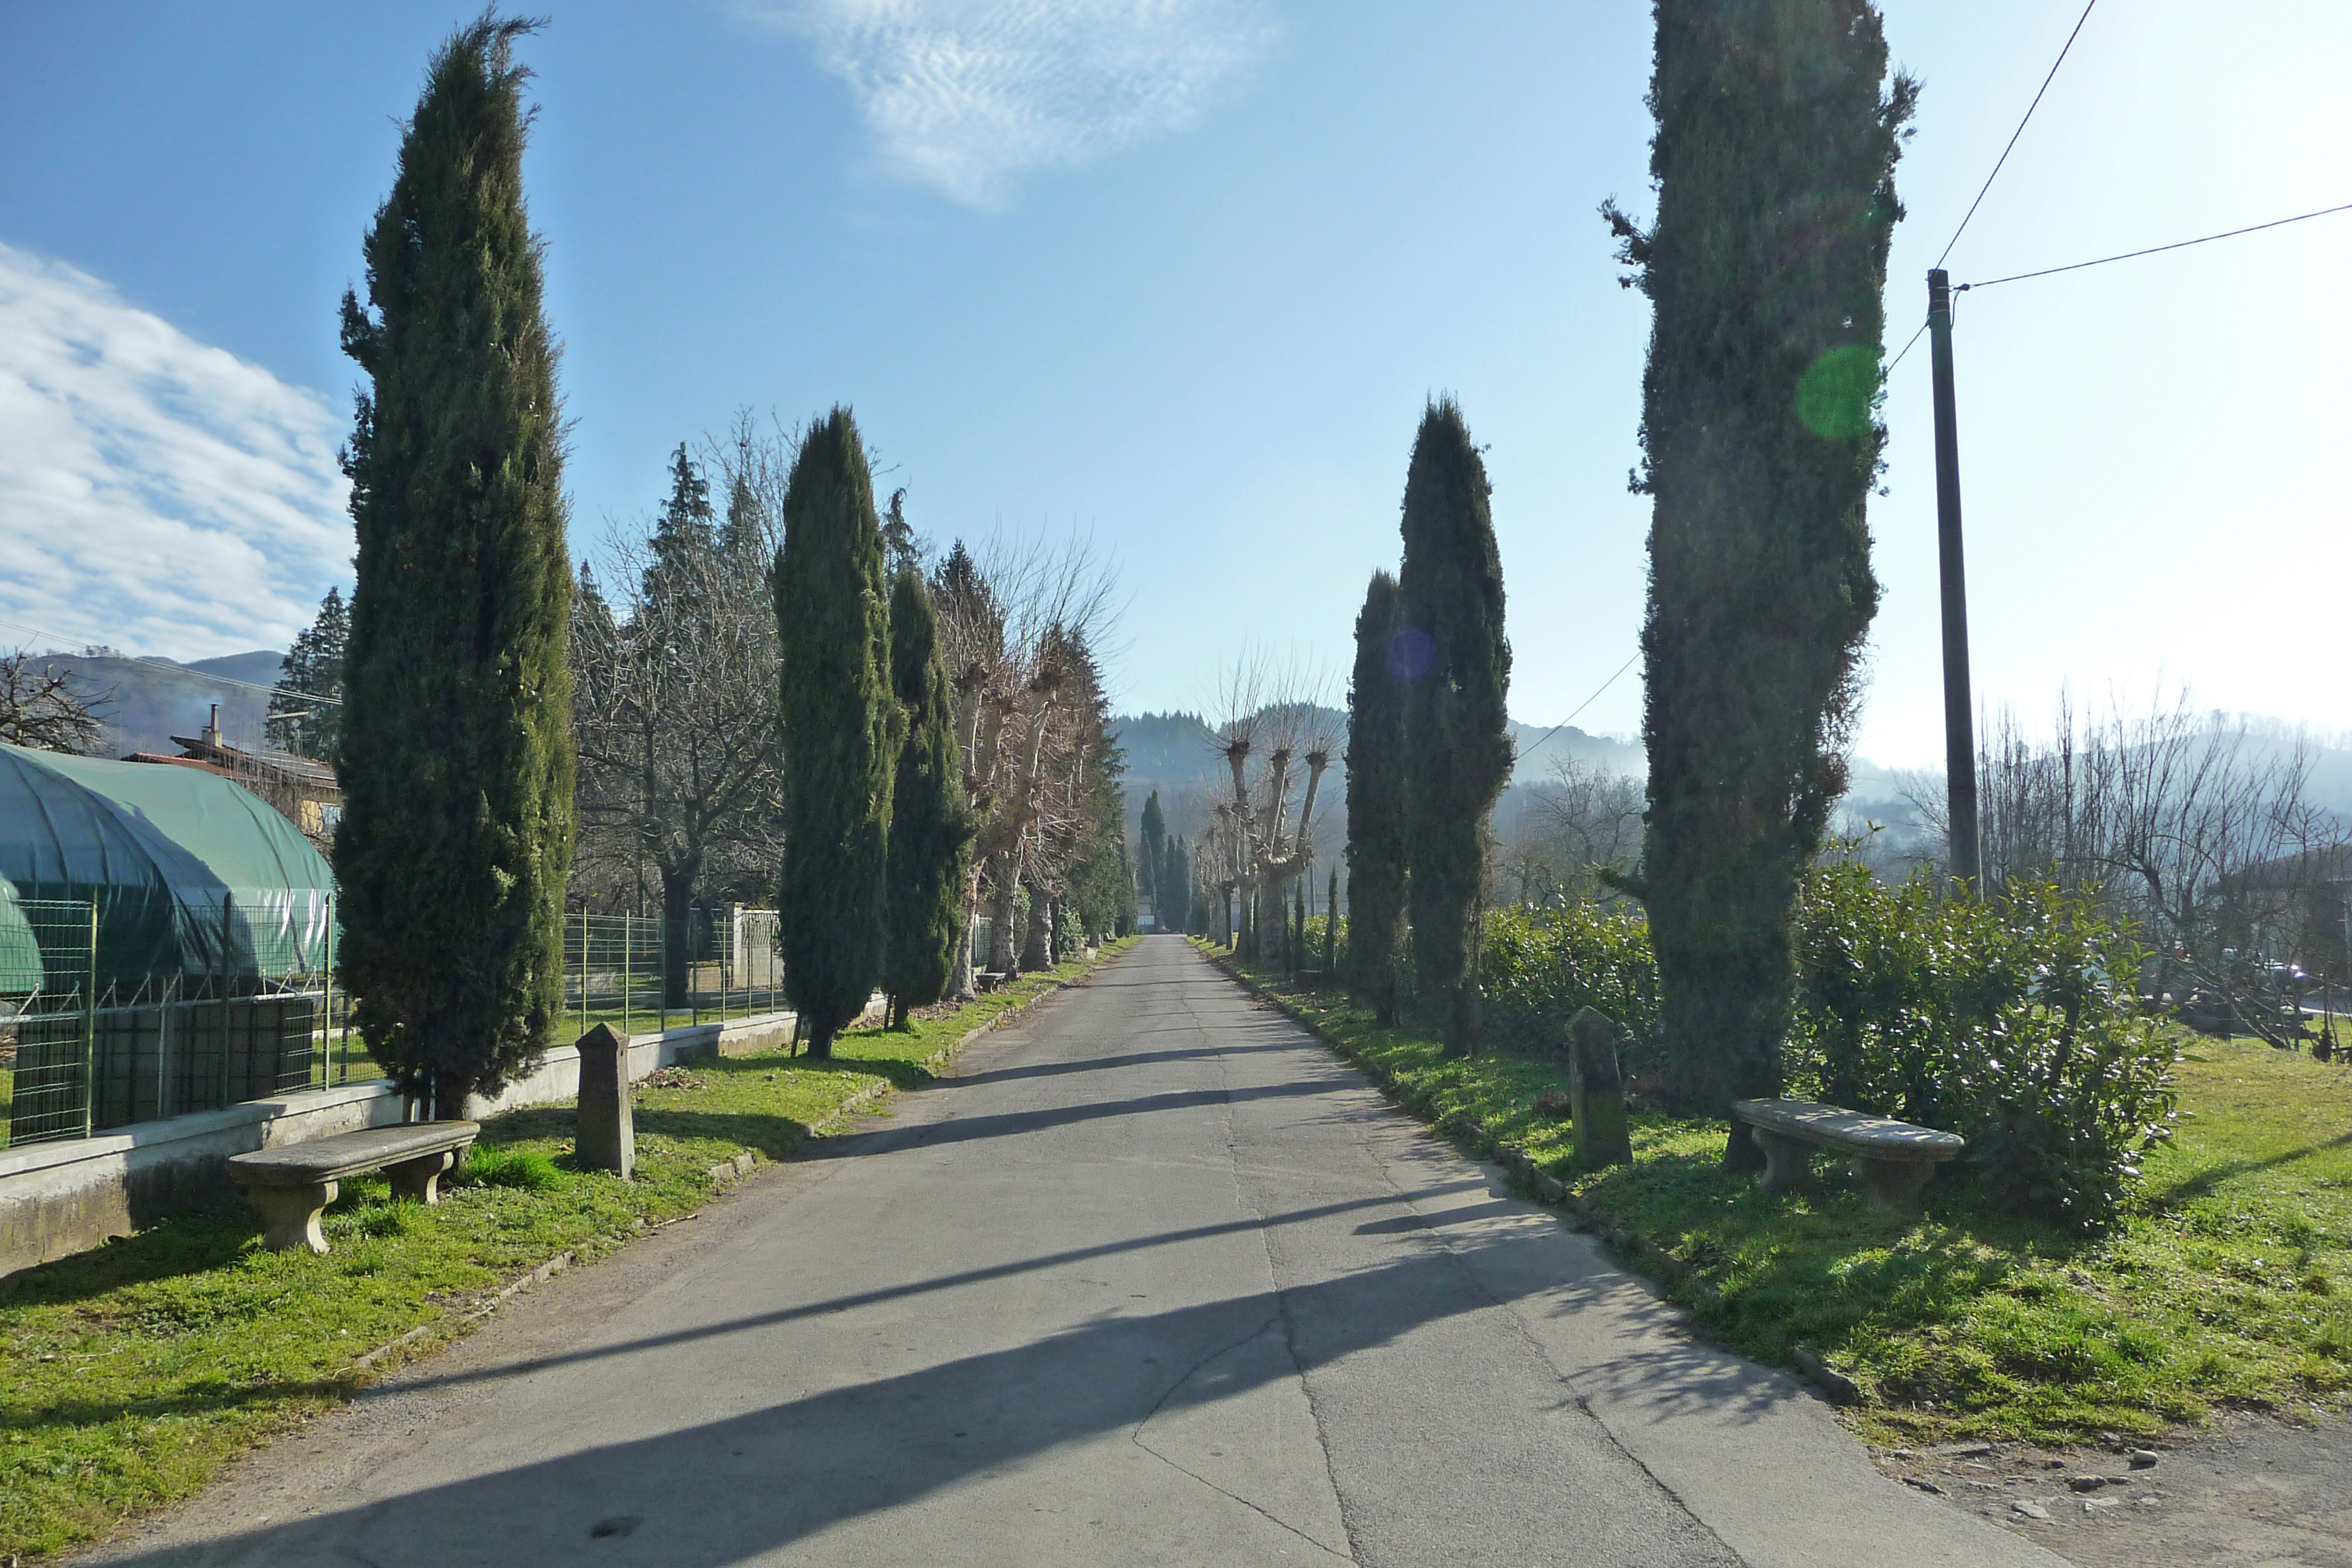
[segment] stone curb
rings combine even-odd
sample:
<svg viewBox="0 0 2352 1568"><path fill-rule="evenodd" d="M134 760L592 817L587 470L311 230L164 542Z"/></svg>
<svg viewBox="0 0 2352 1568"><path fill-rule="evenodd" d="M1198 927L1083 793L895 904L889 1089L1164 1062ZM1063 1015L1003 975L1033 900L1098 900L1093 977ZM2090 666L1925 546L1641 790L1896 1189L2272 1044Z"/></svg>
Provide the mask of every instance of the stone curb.
<svg viewBox="0 0 2352 1568"><path fill-rule="evenodd" d="M1527 1184L1540 1201L1565 1210L1571 1228L1597 1235L1618 1258L1670 1292L1680 1291L1694 1303L1710 1309L1721 1305L1721 1290L1652 1237L1602 1219L1581 1195L1570 1191L1556 1178L1537 1169L1523 1149L1495 1137L1474 1118L1456 1111L1433 1116L1427 1098L1405 1091L1383 1065L1363 1055L1297 1010L1286 996L1240 971L1228 956L1197 948L1209 961L1250 993L1274 1003L1294 1022L1370 1079L1389 1099L1475 1156L1499 1163ZM1806 1346L1792 1352L1793 1367L1832 1404L1847 1405L1860 1399L1860 1387Z"/></svg>

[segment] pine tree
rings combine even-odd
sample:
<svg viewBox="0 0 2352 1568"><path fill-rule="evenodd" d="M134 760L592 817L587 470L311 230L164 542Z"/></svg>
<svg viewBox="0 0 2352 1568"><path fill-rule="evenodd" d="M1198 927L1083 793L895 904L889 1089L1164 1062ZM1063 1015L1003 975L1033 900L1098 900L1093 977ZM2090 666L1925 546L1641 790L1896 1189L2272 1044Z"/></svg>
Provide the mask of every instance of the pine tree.
<svg viewBox="0 0 2352 1568"><path fill-rule="evenodd" d="M1399 581L1401 617L1408 637L1422 639L1427 667L1404 681L1409 877L1407 892L1418 994L1444 1008L1443 1035L1448 1054L1467 1055L1478 1035L1477 954L1488 816L1512 768L1514 755L1506 705L1511 656L1505 637L1502 573L1489 510L1489 481L1457 406L1448 398L1427 409L1410 465L1403 510L1403 561Z"/></svg>
<svg viewBox="0 0 2352 1568"><path fill-rule="evenodd" d="M828 1058L835 1034L862 1012L883 972L886 851L898 734L880 534L867 464L852 415L838 406L808 431L791 473L783 507L783 540L774 574L780 647L785 848L779 898L779 936L788 998L808 1021L811 1057Z"/></svg>
<svg viewBox="0 0 2352 1568"><path fill-rule="evenodd" d="M336 762L346 796L334 849L342 925L341 969L371 1053L439 1116L459 1115L466 1094L495 1090L546 1047L562 999L562 911L572 847L573 766L567 640L572 579L566 538L555 342L542 316L540 248L524 212L520 173L527 120L512 45L535 25L484 15L438 49L400 150L396 180L365 242L370 308L344 295L341 345L369 376L345 458L358 552L344 673L347 702Z"/></svg>
<svg viewBox="0 0 2352 1568"><path fill-rule="evenodd" d="M265 731L271 745L301 756L323 761L333 756L341 715L343 670L350 629L349 613L338 586L331 586L311 626L298 635L282 665L280 681L271 694Z"/></svg>
<svg viewBox="0 0 2352 1568"><path fill-rule="evenodd" d="M1856 665L1879 595L1869 564L1865 504L1885 437L1876 417L1885 261L1898 207L1891 176L1916 85L1900 75L1888 83L1882 21L1869 0L1659 0L1653 96L1657 219L1645 233L1612 206L1604 208L1655 314L1643 389L1642 489L1654 499L1649 603L1643 636L1649 810L1639 879L1660 970L1663 1036L1685 1094L1710 1111L1737 1098L1776 1096L1792 1001L1791 916L1797 883L1845 781L1841 752L1857 702ZM1761 1163L1744 1128L1736 1127L1730 1163Z"/></svg>
<svg viewBox="0 0 2352 1568"><path fill-rule="evenodd" d="M648 544L649 559L643 592L648 600L659 601L694 581L690 563L709 554L717 543L716 516L709 498L709 486L690 458L682 442L674 453L671 468L672 489L656 521Z"/></svg>
<svg viewBox="0 0 2352 1568"><path fill-rule="evenodd" d="M1141 813L1139 828L1142 856L1138 877L1139 896L1151 903L1164 928L1173 929L1157 891L1159 868L1166 847L1165 820L1157 790L1149 795Z"/></svg>
<svg viewBox="0 0 2352 1568"><path fill-rule="evenodd" d="M891 998L896 1026L906 1027L910 1008L937 1002L946 994L963 936L964 888L976 826L966 803L948 680L939 645L938 622L919 564L902 564L893 584L890 615L892 687L907 729L897 762L887 846L887 925L884 987Z"/></svg>
<svg viewBox="0 0 2352 1568"><path fill-rule="evenodd" d="M1405 638L1398 584L1387 571L1375 571L1358 619L1346 753L1349 885L1350 889L1350 988L1371 1004L1381 1026L1393 1026L1397 1016L1397 965L1406 891L1406 779L1404 748L1404 682L1414 663L1412 640Z"/></svg>

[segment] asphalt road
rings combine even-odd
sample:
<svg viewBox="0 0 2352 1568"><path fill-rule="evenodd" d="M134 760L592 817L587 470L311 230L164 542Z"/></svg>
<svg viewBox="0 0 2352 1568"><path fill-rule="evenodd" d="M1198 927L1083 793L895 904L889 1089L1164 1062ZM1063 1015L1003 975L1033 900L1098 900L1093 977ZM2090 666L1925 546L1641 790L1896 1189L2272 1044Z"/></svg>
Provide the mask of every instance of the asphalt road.
<svg viewBox="0 0 2352 1568"><path fill-rule="evenodd" d="M896 1102L896 1114L747 1184L703 1215L522 1298L478 1335L251 1460L205 1497L100 1556L145 1564L2054 1564L2062 1561L1984 1521L1884 1479L1822 1405L1783 1376L1691 1342L1674 1314L1550 1215L1391 1110L1361 1078L1171 938L1156 938L1014 1027L977 1043L954 1078Z"/></svg>

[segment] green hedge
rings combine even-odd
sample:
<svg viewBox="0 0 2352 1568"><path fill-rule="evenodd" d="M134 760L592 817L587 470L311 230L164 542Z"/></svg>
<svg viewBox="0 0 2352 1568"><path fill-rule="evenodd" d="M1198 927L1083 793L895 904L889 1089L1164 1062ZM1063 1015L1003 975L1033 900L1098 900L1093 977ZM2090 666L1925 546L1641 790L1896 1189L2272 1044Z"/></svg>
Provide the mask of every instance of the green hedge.
<svg viewBox="0 0 2352 1568"><path fill-rule="evenodd" d="M2030 885L1984 903L1943 898L1926 876L1890 887L1853 862L1823 862L1806 876L1798 912L1797 1013L1784 1058L1789 1093L1959 1132L1970 1140L1968 1175L1990 1205L2090 1231L2112 1220L2149 1148L2171 1135L2174 1048L2156 1022L2139 1012L2132 985L2145 954L2131 934L2110 924L2091 896ZM1645 921L1636 908L1583 905L1549 912L1500 911L1488 917L1483 977L1493 1039L1507 1048L1549 1054L1558 1049L1566 1020L1589 1005L1618 1022L1628 1033L1627 1068L1637 1079L1662 1068L1657 979Z"/></svg>

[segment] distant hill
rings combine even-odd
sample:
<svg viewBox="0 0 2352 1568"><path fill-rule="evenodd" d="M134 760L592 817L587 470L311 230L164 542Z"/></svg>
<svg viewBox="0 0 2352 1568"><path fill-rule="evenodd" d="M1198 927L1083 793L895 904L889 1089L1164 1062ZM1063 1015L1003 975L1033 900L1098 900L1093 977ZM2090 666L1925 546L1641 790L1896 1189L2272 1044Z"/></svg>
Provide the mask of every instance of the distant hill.
<svg viewBox="0 0 2352 1568"><path fill-rule="evenodd" d="M268 698L264 688L278 680L285 655L272 650L257 650L183 664L161 658L138 658L114 654L52 654L33 656L35 665L65 675L77 694L94 706L106 728L101 754L120 756L136 751L172 752L172 735L195 735L208 721L213 704L219 703L219 724L229 744L251 749L262 744Z"/></svg>

